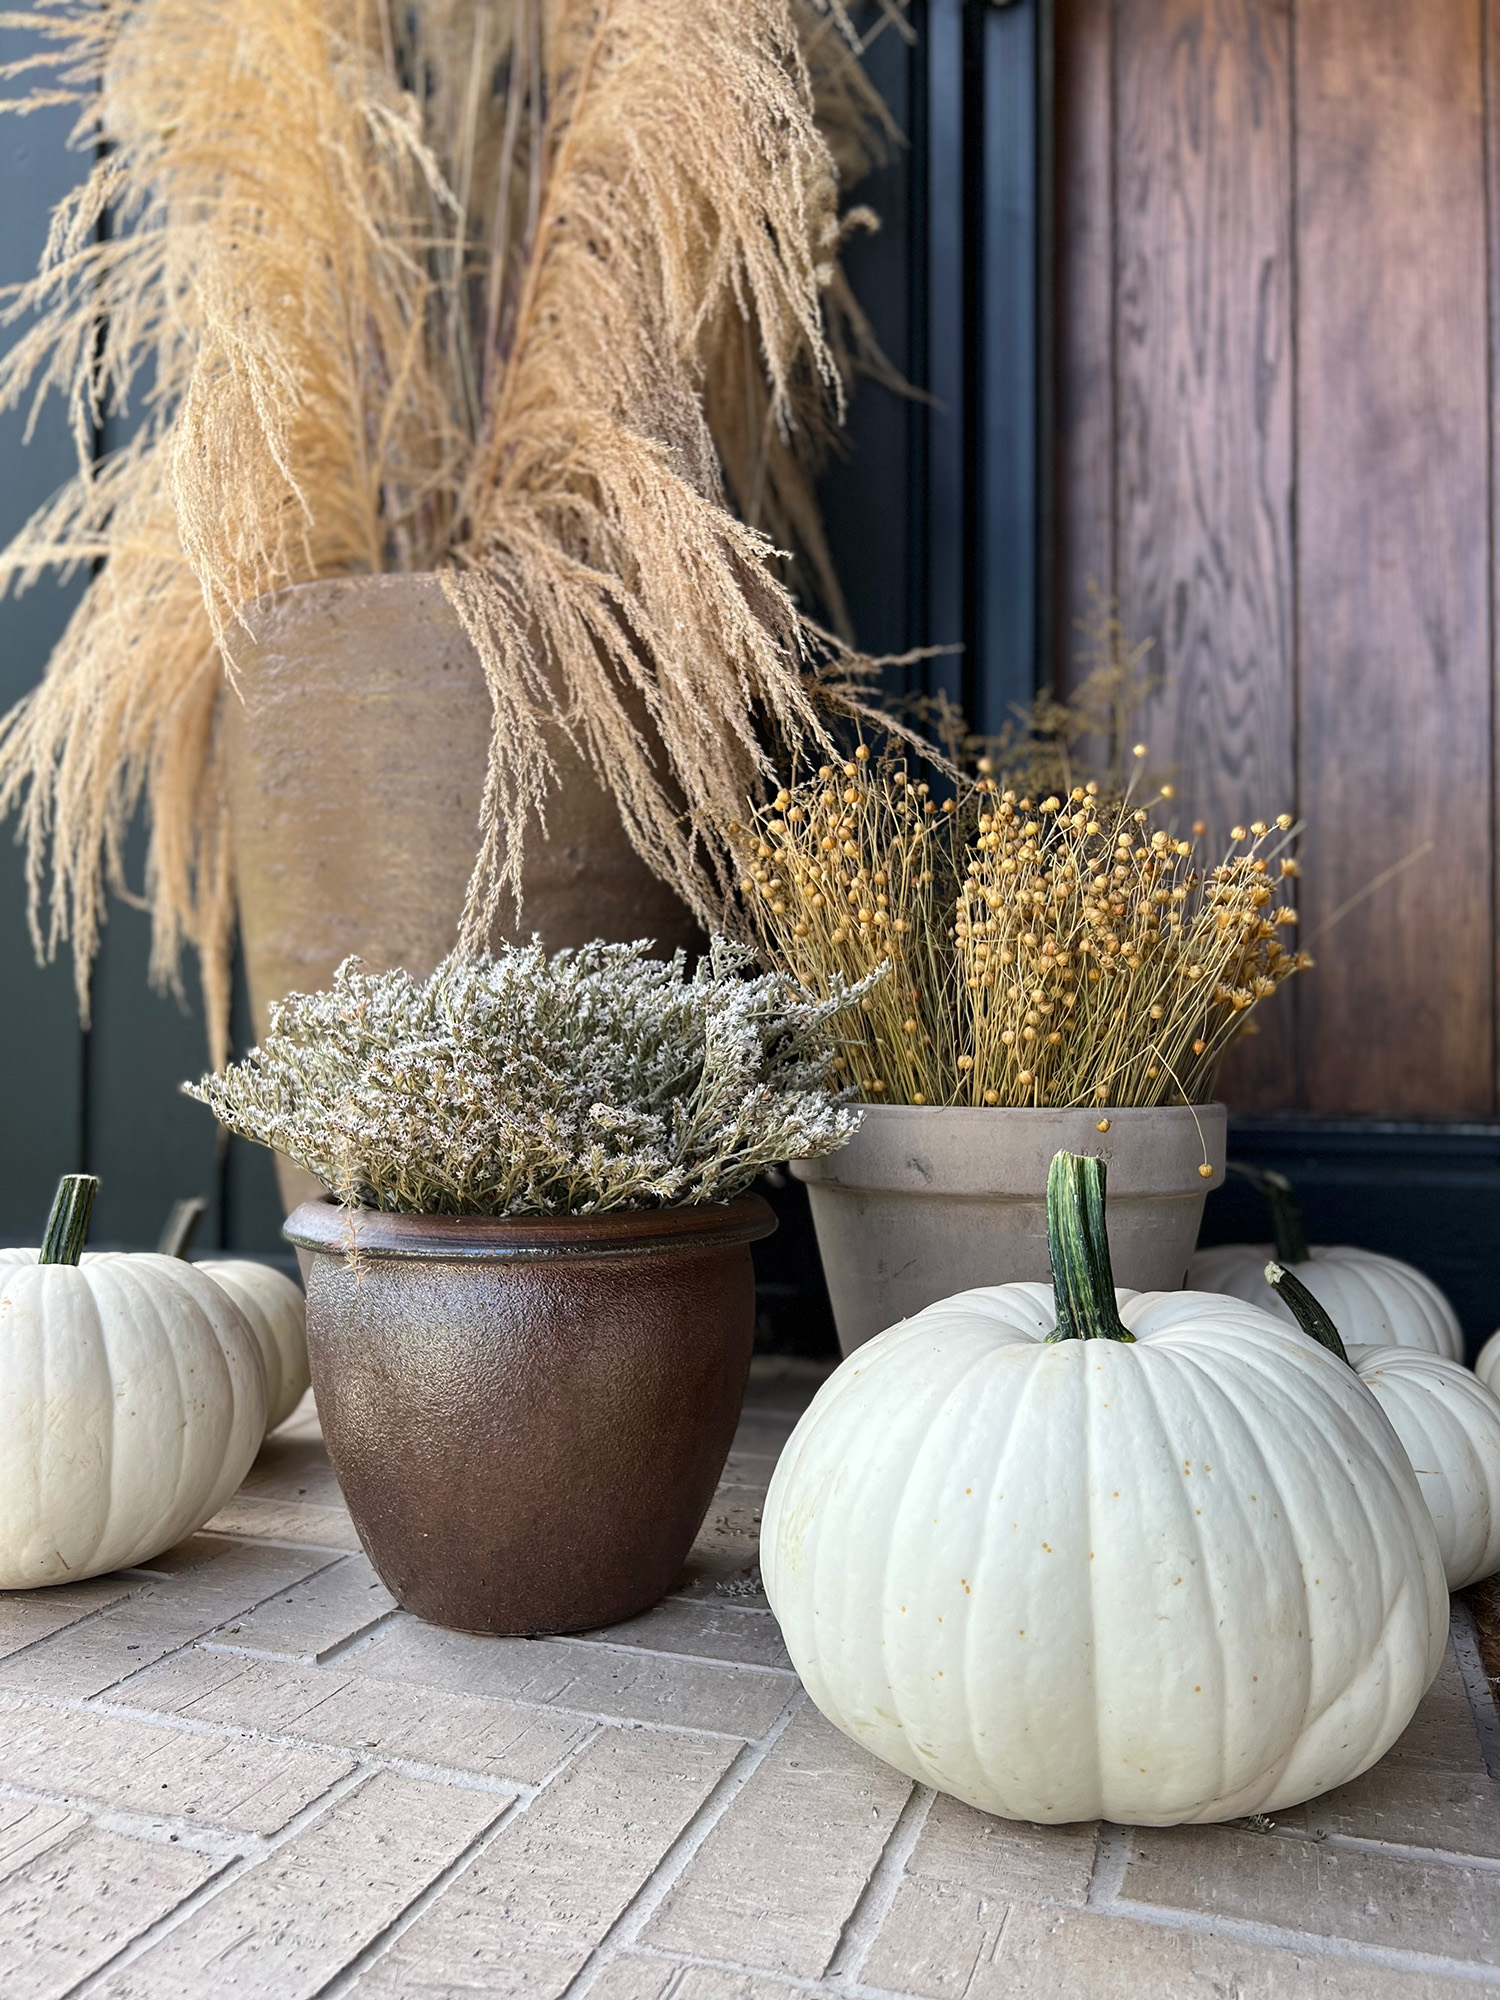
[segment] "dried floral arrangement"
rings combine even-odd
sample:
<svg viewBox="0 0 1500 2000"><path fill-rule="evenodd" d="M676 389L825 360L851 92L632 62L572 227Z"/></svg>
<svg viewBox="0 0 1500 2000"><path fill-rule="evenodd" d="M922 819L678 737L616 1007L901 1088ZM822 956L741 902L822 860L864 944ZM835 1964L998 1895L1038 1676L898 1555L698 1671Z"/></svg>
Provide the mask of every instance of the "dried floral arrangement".
<svg viewBox="0 0 1500 2000"><path fill-rule="evenodd" d="M830 1019L860 996L835 978L816 1001L778 972L747 977L751 954L719 937L689 978L680 952L672 962L650 958L648 945L596 945L548 956L537 943L471 959L455 953L424 982L398 971L372 975L348 959L326 992L292 996L274 1008L266 1041L242 1060L185 1088L231 1130L276 1149L318 1177L346 1203L404 1212L506 1216L567 1214L723 1201L740 1192L769 1164L833 1151L849 1138L861 1115L835 1081Z"/></svg>
<svg viewBox="0 0 1500 2000"><path fill-rule="evenodd" d="M300 581L397 569L437 569L483 663L496 713L490 775L462 938L482 946L502 899L519 893L525 833L556 779L545 726L557 721L615 791L627 837L707 920L723 915L723 825L767 770L767 745L820 730L811 688L841 671L790 595L775 544L795 548L839 608L810 483L854 366L880 364L837 266L842 233L867 218L838 204L891 135L841 0L174 0L37 0L0 18L38 45L0 74L31 86L0 108L78 107L74 139L98 164L57 211L39 276L0 299L0 322L30 322L0 366L0 409L55 392L68 402L79 474L0 554L0 595L54 569L95 571L41 686L0 723L0 812L19 811L38 949L72 938L81 1005L109 888L124 892L124 832L145 797L154 976L174 983L184 942L199 949L214 1046L223 1051L233 897L218 731L224 633L260 595ZM95 434L118 419L127 441L96 466ZM879 21L905 33L904 0L875 0Z"/></svg>
<svg viewBox="0 0 1500 2000"><path fill-rule="evenodd" d="M1281 942L1297 913L1277 892L1296 873L1290 816L1234 829L1231 850L1215 867L1198 864L1194 843L1159 823L1173 792L1168 784L1152 808L1110 794L1095 780L1035 799L995 776L990 759L941 801L898 752L875 756L862 744L851 759L793 784L738 834L743 880L772 964L820 996L889 968L839 1019L841 1072L868 1102L981 1106L1141 1106L1210 1100L1224 1056L1257 1005L1312 960Z"/></svg>

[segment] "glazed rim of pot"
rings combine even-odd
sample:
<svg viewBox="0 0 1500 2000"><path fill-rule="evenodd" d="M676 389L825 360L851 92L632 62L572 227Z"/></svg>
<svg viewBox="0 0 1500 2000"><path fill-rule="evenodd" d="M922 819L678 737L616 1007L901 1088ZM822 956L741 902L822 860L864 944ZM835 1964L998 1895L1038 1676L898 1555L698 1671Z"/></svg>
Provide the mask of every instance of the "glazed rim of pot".
<svg viewBox="0 0 1500 2000"><path fill-rule="evenodd" d="M759 1195L746 1194L725 1203L552 1217L411 1214L342 1206L331 1194L301 1205L287 1220L282 1235L301 1248L345 1257L364 1254L412 1259L537 1261L657 1253L672 1246L707 1248L755 1241L772 1233L778 1224L769 1206Z"/></svg>

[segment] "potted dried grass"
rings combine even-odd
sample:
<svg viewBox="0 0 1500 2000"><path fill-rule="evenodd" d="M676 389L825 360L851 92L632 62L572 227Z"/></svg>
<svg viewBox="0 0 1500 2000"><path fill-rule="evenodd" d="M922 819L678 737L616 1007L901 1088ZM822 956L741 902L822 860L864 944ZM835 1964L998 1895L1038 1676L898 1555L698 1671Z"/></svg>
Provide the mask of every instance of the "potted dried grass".
<svg viewBox="0 0 1500 2000"><path fill-rule="evenodd" d="M20 808L39 949L72 937L82 1005L108 886L121 889L125 830L145 799L155 975L172 982L184 942L200 950L215 1064L227 1053L230 947L238 913L258 1030L283 992L323 984L346 952L426 973L460 936L467 950L538 929L555 945L652 932L668 943L723 915L723 824L768 769L766 744L820 730L805 668L822 646L789 595L775 549L797 546L838 614L808 481L863 328L838 275L839 195L880 153L886 121L843 8L812 0L423 0L396 9L355 0L39 0L34 92L9 107L72 101L98 167L59 210L41 272L5 308L32 323L0 364L0 409L41 388L70 396L81 450L78 478L0 554L0 591L81 562L97 570L38 690L0 724L0 812ZM129 413L122 449L94 465L94 424Z"/></svg>
<svg viewBox="0 0 1500 2000"><path fill-rule="evenodd" d="M1229 854L1206 870L1165 819L1173 787L1150 808L1094 779L1032 797L994 775L992 759L941 798L897 752L875 756L862 744L851 758L791 785L739 835L743 890L756 911L771 962L818 994L888 971L838 1018L839 1071L868 1107L860 1132L836 1158L793 1164L806 1184L844 1352L940 1298L968 1287L1049 1278L1045 1193L1049 1161L1058 1150L1096 1155L1109 1163L1111 1252L1119 1283L1136 1290L1179 1289L1196 1240L1205 1194L1223 1175L1225 1112L1213 1095L1222 1061L1257 1005L1310 960L1282 944L1297 912L1276 893L1295 872L1289 817L1235 830Z"/></svg>
<svg viewBox="0 0 1500 2000"><path fill-rule="evenodd" d="M307 1332L314 1387L332 1461L369 1557L400 1604L440 1624L483 1632L530 1633L602 1627L644 1609L669 1587L685 1559L724 1466L748 1373L755 1320L750 1243L775 1227L768 1205L749 1188L761 1167L837 1148L861 1117L834 1082L828 1020L848 996L813 1001L779 974L746 977L747 952L716 939L692 976L636 946L594 945L548 957L538 944L445 961L426 982L345 963L328 991L279 1003L262 1046L191 1090L232 1130L274 1147L339 1194L298 1207L285 1228L307 1264Z"/></svg>

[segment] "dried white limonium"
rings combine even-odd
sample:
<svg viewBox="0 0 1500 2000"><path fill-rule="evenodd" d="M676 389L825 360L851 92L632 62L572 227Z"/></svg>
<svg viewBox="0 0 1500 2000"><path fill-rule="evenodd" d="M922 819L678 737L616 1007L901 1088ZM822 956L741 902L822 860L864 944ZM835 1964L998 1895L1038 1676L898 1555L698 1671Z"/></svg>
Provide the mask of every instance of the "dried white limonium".
<svg viewBox="0 0 1500 2000"><path fill-rule="evenodd" d="M243 1060L184 1088L232 1131L274 1148L318 1177L345 1202L389 1211L504 1216L568 1214L721 1201L743 1191L767 1165L834 1151L851 1136L861 1116L833 1086L831 1018L862 995L860 987L817 1001L781 974L752 976L750 954L719 937L690 978L681 952L671 962L651 958L648 944L594 944L548 956L538 942L486 956L447 958L424 983L399 970L373 975L352 957L340 966L328 991L290 997L273 1009L269 1034Z"/></svg>

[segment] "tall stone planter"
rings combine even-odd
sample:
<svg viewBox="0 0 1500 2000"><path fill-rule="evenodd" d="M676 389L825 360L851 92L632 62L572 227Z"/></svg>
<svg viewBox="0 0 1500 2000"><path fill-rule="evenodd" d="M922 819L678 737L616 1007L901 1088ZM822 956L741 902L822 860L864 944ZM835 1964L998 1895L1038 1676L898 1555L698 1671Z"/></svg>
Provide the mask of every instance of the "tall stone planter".
<svg viewBox="0 0 1500 2000"><path fill-rule="evenodd" d="M490 697L473 647L434 575L398 574L315 582L290 588L251 605L231 644L236 686L223 699L228 786L242 940L256 1033L265 1033L271 1003L291 992L321 988L344 957L356 953L375 971L399 966L425 976L452 947L476 856L492 723ZM691 914L629 847L614 802L559 733L552 747L565 781L549 798L547 837L534 830L528 847L521 920L496 936L540 936L549 948L651 937L663 953L701 940ZM316 1191L309 1176L277 1163L288 1208Z"/></svg>
<svg viewBox="0 0 1500 2000"><path fill-rule="evenodd" d="M1226 1109L1214 1104L1189 1108L1103 1110L871 1106L853 1140L835 1155L791 1163L794 1175L806 1183L841 1347L846 1355L879 1332L944 1297L979 1286L1050 1278L1045 1201L1048 1166L1060 1149L1098 1156L1108 1164L1108 1232L1116 1283L1132 1290L1181 1289L1209 1189L1223 1183Z"/></svg>

